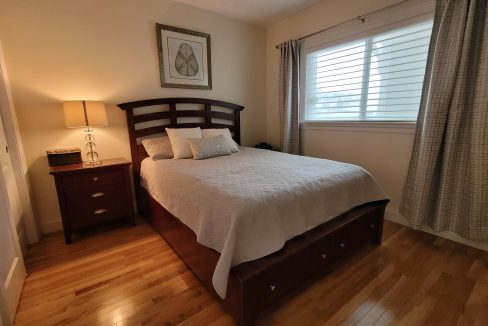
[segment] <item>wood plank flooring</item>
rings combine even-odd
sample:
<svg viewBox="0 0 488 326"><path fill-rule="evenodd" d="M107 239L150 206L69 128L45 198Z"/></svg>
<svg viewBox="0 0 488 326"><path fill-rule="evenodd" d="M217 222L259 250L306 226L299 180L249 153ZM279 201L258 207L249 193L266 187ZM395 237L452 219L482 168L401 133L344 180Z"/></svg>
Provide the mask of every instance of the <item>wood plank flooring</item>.
<svg viewBox="0 0 488 326"><path fill-rule="evenodd" d="M140 223L135 227L123 227L85 236L69 246L65 245L61 233L46 236L40 243L30 247L26 261L28 273L15 321L15 325L233 325L232 320L159 236L148 224ZM488 325L488 253L392 223L385 222L383 245L359 252L355 258L343 264L331 274L300 293L288 299L260 318L259 325Z"/></svg>

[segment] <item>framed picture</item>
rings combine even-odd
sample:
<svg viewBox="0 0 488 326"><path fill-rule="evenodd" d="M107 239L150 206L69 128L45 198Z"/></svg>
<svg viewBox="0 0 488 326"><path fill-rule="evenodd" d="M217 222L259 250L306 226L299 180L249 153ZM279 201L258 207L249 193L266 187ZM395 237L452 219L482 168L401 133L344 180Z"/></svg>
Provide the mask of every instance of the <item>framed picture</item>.
<svg viewBox="0 0 488 326"><path fill-rule="evenodd" d="M203 33L161 24L156 24L159 58L161 82L161 87L201 89L212 89L210 41L210 35Z"/></svg>

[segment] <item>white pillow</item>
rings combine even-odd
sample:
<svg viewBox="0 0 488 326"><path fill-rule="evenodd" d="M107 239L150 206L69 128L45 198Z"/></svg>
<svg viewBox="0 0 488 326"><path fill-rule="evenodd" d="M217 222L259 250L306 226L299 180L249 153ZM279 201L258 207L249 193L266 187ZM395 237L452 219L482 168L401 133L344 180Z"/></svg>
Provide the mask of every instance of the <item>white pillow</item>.
<svg viewBox="0 0 488 326"><path fill-rule="evenodd" d="M233 154L232 153L226 141L226 138L222 134L217 136L208 138L194 139L187 139L192 152L194 160L199 160L214 157Z"/></svg>
<svg viewBox="0 0 488 326"><path fill-rule="evenodd" d="M175 159L180 159L189 158L193 157L190 147L187 141L188 138L202 138L202 130L198 127L196 128L166 128L166 132L170 140Z"/></svg>
<svg viewBox="0 0 488 326"><path fill-rule="evenodd" d="M227 145L233 154L234 153L239 152L239 148L236 142L234 141L228 128L223 128L225 129L204 129L202 130L202 134L203 138L207 138L214 137L220 135L224 135Z"/></svg>
<svg viewBox="0 0 488 326"><path fill-rule="evenodd" d="M160 136L162 137L147 138L142 140L142 144L144 147L147 153L153 160L164 159L169 159L173 158L173 153L171 144L169 138L166 136Z"/></svg>

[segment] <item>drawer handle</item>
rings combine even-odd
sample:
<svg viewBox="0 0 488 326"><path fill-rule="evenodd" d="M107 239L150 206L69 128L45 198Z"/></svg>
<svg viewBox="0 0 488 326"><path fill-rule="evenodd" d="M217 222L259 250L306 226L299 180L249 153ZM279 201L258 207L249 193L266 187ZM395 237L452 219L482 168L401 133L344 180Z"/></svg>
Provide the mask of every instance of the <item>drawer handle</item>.
<svg viewBox="0 0 488 326"><path fill-rule="evenodd" d="M275 285L269 285L270 292L271 290L272 292L276 290L277 288L277 286Z"/></svg>
<svg viewBox="0 0 488 326"><path fill-rule="evenodd" d="M94 215L97 215L105 213L109 210L105 209L99 209L95 211L94 210Z"/></svg>
<svg viewBox="0 0 488 326"><path fill-rule="evenodd" d="M341 243L343 242L339 243L339 245L342 249L343 248L345 247L345 243Z"/></svg>
<svg viewBox="0 0 488 326"><path fill-rule="evenodd" d="M375 224L371 224L368 226L372 229L375 229Z"/></svg>
<svg viewBox="0 0 488 326"><path fill-rule="evenodd" d="M92 198L96 198L99 197L104 196L104 193L102 192L95 192L97 193L93 193L91 196Z"/></svg>
<svg viewBox="0 0 488 326"><path fill-rule="evenodd" d="M321 258L325 260L327 256L325 253L322 253L321 256Z"/></svg>
<svg viewBox="0 0 488 326"><path fill-rule="evenodd" d="M99 178L98 177L94 177L91 179L95 182L99 180Z"/></svg>

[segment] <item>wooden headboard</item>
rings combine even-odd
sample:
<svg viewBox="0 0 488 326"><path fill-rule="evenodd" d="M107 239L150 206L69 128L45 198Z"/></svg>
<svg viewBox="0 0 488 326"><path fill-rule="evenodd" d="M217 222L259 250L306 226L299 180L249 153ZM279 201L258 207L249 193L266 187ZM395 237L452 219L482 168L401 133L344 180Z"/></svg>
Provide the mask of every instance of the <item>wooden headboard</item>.
<svg viewBox="0 0 488 326"><path fill-rule="evenodd" d="M126 112L131 153L136 184L139 185L139 176L141 163L143 159L147 157L147 153L140 143L141 139L165 133L165 128L191 128L195 127L206 128L229 128L235 141L240 145L240 113L245 107L236 104L212 99L194 98L161 98L157 99L150 99L118 104L118 107Z"/></svg>

